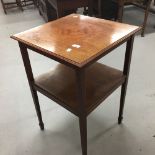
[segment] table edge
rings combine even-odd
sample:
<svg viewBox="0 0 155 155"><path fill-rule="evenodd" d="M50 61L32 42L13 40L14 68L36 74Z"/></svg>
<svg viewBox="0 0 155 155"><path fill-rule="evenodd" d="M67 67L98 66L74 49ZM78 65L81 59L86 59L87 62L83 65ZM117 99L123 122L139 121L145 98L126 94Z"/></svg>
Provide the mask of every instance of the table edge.
<svg viewBox="0 0 155 155"><path fill-rule="evenodd" d="M111 44L104 49L100 51L96 54L92 56L86 60L81 63L75 62L75 61L64 57L58 54L54 53L48 50L38 46L30 43L24 40L19 38L14 35L12 35L9 37L19 42L24 44L25 46L29 46L36 49L36 50L40 50L41 51L45 54L46 54L47 57L47 54L49 58L54 59L51 57L54 57L60 59L60 61L62 60L76 67L81 68L83 67L88 63L92 61L97 57L101 55L105 52L105 56L108 52L109 53L108 51L107 53L104 51L112 50L112 47L116 46L124 41L128 38L134 35L142 29L142 27L138 26L137 27L137 28L126 35L115 42ZM39 52L38 52L38 53L42 54ZM50 54L48 53L50 52Z"/></svg>

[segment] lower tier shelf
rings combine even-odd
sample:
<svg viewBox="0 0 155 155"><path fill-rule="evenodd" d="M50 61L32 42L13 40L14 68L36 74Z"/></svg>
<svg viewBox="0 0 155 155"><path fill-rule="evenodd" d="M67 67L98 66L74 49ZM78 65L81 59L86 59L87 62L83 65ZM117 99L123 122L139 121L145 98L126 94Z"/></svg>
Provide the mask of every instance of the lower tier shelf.
<svg viewBox="0 0 155 155"><path fill-rule="evenodd" d="M50 98L70 111L77 115L78 115L79 105L77 101L77 84L76 75L75 71L71 68L68 67L61 64L59 64L53 69L49 72L42 75L36 78L35 77L35 81L34 85L37 90L43 94ZM92 111L107 97L124 82L125 78L125 77L122 72L118 70L99 63L95 63L86 69L85 79L86 99L86 110L88 115L91 111Z"/></svg>

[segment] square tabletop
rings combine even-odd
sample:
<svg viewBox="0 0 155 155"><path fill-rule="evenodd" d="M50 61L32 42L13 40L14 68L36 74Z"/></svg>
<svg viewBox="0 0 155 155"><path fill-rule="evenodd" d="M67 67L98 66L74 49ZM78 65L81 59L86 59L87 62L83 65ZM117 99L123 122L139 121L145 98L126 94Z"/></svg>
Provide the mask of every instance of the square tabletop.
<svg viewBox="0 0 155 155"><path fill-rule="evenodd" d="M105 53L112 48L125 40L140 30L140 27L111 21L106 20L77 14L72 14L67 16L51 22L45 24L31 29L12 36L10 37L28 46L36 49L40 51L40 53L44 55L48 55L48 57L54 57L67 62L77 67L81 67L83 66L97 57Z"/></svg>

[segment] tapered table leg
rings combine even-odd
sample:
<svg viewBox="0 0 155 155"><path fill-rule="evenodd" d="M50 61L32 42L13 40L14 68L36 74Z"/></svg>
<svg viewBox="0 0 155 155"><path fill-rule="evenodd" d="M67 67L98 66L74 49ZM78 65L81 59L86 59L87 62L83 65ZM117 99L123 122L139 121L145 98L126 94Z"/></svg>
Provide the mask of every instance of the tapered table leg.
<svg viewBox="0 0 155 155"><path fill-rule="evenodd" d="M28 53L27 48L21 43L19 43L19 45L21 52L22 57L24 65L28 80L30 88L34 103L35 107L39 122L40 129L43 130L44 130L44 124L43 124L41 112L38 98L37 92L34 87L33 85L34 83L34 79L31 66Z"/></svg>
<svg viewBox="0 0 155 155"><path fill-rule="evenodd" d="M141 36L144 37L145 29L147 24L148 14L149 16L149 11L151 3L152 0L148 0L147 4L145 5L147 5L145 11L144 20L142 28Z"/></svg>
<svg viewBox="0 0 155 155"><path fill-rule="evenodd" d="M79 105L79 124L80 128L81 142L82 151L82 155L87 155L87 118L86 109L85 94L85 70L83 69L79 70L76 71L77 81L77 98Z"/></svg>
<svg viewBox="0 0 155 155"><path fill-rule="evenodd" d="M22 11L23 11L22 2L21 0L16 0L17 5L17 7L18 5L21 10Z"/></svg>
<svg viewBox="0 0 155 155"><path fill-rule="evenodd" d="M89 0L88 3L88 15L91 16L93 15L93 0Z"/></svg>
<svg viewBox="0 0 155 155"><path fill-rule="evenodd" d="M80 117L79 120L80 130L81 140L82 154L83 155L87 155L87 122L86 117Z"/></svg>
<svg viewBox="0 0 155 155"><path fill-rule="evenodd" d="M134 36L132 36L127 42L126 52L125 57L124 68L123 73L126 77L125 81L122 86L121 92L120 103L119 115L118 120L118 124L121 124L122 122L123 116L123 112L125 100L126 92L127 88L128 80L129 75L130 67L132 52L133 48Z"/></svg>
<svg viewBox="0 0 155 155"><path fill-rule="evenodd" d="M123 18L123 14L124 4L124 0L118 0L118 8L117 19L115 20L119 20L117 21L122 22Z"/></svg>
<svg viewBox="0 0 155 155"><path fill-rule="evenodd" d="M4 0L1 0L2 5L4 13L7 14L4 2L2 1Z"/></svg>
<svg viewBox="0 0 155 155"><path fill-rule="evenodd" d="M57 7L57 11L56 9L57 17L58 18L60 18L64 16L64 11L62 7L62 2L59 2L58 0Z"/></svg>

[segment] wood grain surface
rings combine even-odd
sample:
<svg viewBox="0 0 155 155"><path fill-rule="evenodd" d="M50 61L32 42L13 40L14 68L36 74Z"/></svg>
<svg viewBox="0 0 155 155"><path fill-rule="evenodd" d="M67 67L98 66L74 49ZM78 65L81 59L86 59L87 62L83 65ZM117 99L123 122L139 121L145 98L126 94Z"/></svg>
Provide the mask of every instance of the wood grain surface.
<svg viewBox="0 0 155 155"><path fill-rule="evenodd" d="M80 67L97 57L121 42L135 33L141 29L139 27L115 22L82 15L75 14L71 14L71 15L64 17L54 21L18 34L11 36L14 39L27 45L35 48L41 50L43 55L53 56L68 62L76 66Z"/></svg>

